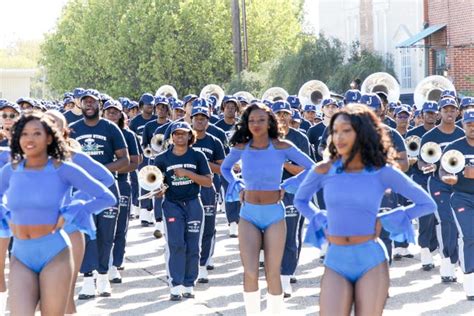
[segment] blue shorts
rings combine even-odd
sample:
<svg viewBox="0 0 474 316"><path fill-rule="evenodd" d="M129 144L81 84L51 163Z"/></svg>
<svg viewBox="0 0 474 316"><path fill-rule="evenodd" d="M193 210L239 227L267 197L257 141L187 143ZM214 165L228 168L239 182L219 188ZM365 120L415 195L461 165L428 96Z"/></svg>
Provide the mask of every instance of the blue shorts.
<svg viewBox="0 0 474 316"><path fill-rule="evenodd" d="M251 223L261 230L263 231L270 226L275 223L279 222L285 218L285 208L282 202L274 204L252 204L244 201L240 210L240 217Z"/></svg>
<svg viewBox="0 0 474 316"><path fill-rule="evenodd" d="M328 247L324 262L325 266L346 278L349 281L354 284L367 272L383 262L388 260L388 256L383 242L379 239L377 239L354 245L340 245L330 244Z"/></svg>
<svg viewBox="0 0 474 316"><path fill-rule="evenodd" d="M68 235L73 233L80 230L79 229L75 224L74 224L69 222L67 223L63 226L63 229Z"/></svg>
<svg viewBox="0 0 474 316"><path fill-rule="evenodd" d="M54 233L51 233L42 237L33 239L19 239L14 237L12 255L32 271L39 274L45 266L57 255L64 249L71 246L70 240L67 234L62 229Z"/></svg>

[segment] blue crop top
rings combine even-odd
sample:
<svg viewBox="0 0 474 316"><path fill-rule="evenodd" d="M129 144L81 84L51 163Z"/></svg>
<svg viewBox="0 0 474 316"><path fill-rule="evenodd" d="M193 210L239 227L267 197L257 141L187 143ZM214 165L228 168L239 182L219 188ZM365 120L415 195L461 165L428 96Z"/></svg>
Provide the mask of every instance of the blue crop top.
<svg viewBox="0 0 474 316"><path fill-rule="evenodd" d="M371 235L375 233L375 224L383 196L386 189L391 188L395 193L399 193L415 203L401 208L407 216L409 220L433 212L436 208L434 201L422 188L400 170L388 165L376 170L368 168L360 172L347 173L341 170L343 161L339 160L334 162L327 174L319 174L314 171L309 173L297 190L294 201L296 208L310 221L322 213L311 201L314 194L323 188L324 199L326 203L328 231L329 235L344 236Z"/></svg>
<svg viewBox="0 0 474 316"><path fill-rule="evenodd" d="M10 163L4 166L0 172L0 201L6 196L6 204L1 204L2 215L9 217L14 224L21 225L30 225L53 224L57 223L58 218L61 214L66 218L88 216L115 204L116 200L113 194L103 185L89 175L81 168L72 163L62 162L60 166L55 167L50 159L46 166L41 170L24 169L24 160L14 169ZM88 201L80 200L75 200L63 207L62 203L67 192L73 187L86 193L91 197Z"/></svg>
<svg viewBox="0 0 474 316"><path fill-rule="evenodd" d="M291 144L290 148L282 149L275 148L271 140L267 149L254 149L250 147L251 141L246 144L244 149L238 149L234 147L231 149L229 154L224 160L221 166L221 172L225 179L230 183L234 182L239 180L232 168L234 164L241 160L242 177L246 191L247 190L268 191L279 190L281 183L284 163L289 160L306 169L310 169L314 163L310 157Z"/></svg>

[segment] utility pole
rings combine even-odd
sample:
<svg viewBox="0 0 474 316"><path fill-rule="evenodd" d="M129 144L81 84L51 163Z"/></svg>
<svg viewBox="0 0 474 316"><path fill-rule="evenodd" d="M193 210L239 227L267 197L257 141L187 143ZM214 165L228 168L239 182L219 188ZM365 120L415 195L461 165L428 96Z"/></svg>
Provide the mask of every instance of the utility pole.
<svg viewBox="0 0 474 316"><path fill-rule="evenodd" d="M231 6L232 22L232 38L234 54L235 70L239 77L242 70L242 53L241 38L240 19L239 0L232 0Z"/></svg>
<svg viewBox="0 0 474 316"><path fill-rule="evenodd" d="M245 0L242 0L242 21L243 41L243 69L249 70L248 46L248 43L247 38L248 38L247 34L246 13L246 7Z"/></svg>

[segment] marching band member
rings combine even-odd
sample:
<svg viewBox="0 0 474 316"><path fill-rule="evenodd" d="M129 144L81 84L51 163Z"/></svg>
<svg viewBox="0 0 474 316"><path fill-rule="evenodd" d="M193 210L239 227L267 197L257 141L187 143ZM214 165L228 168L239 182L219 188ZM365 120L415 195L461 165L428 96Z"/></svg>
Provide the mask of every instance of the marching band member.
<svg viewBox="0 0 474 316"><path fill-rule="evenodd" d="M64 219L72 221L85 230L93 232L89 219L92 214L114 204L116 201L113 195L107 188L91 177L81 168L65 160L68 154L61 134L47 116L39 113L33 113L21 117L13 127L12 133L11 150L12 163L5 165L1 171L0 197L6 196L6 204L1 205L3 215L10 220L10 226L14 236L9 282L11 315L33 315L39 300L41 313L47 315L64 315L72 278L72 261L69 236L61 229ZM73 200L70 204L62 206L63 197L73 187L91 196L89 200ZM34 189L42 187L41 192ZM26 189L29 194L22 194Z"/></svg>
<svg viewBox="0 0 474 316"><path fill-rule="evenodd" d="M442 181L453 186L453 193L450 199L450 204L459 235L458 241L459 251L459 262L464 275L463 287L468 300L474 301L474 229L473 225L474 219L474 110L471 109L464 112L463 117L463 124L465 136L451 143L444 149L444 153L454 150L460 151L464 158L460 161L455 162L464 166L464 172L460 172L454 175L449 173L441 167L440 172Z"/></svg>
<svg viewBox="0 0 474 316"><path fill-rule="evenodd" d="M427 193L397 168L394 167L393 151L389 137L379 118L364 105L350 104L332 117L329 128L332 139L329 145L331 160L318 163L313 171L309 173L296 192L295 205L310 222L308 233L315 245L321 245L322 240L316 237L326 235L329 245L325 259L325 269L321 284L320 315L349 315L353 304L355 315L382 315L389 288L388 258L383 244L378 239L379 228L376 222L381 201L386 189L389 188L411 199L415 204L407 207L398 208L380 217L383 224L389 226L394 236L403 233L411 228L410 220L426 213L433 209L434 203ZM314 193L323 187L327 211L327 216L310 202ZM343 186L347 191L345 197L341 200L340 191Z"/></svg>
<svg viewBox="0 0 474 316"><path fill-rule="evenodd" d="M285 208L286 236L285 246L281 266L281 280L284 297L291 297L292 291L290 280L296 269L299 256L299 249L302 242L302 231L304 220L293 204L294 195L286 191L282 200ZM289 141L297 148L304 153L309 156L309 142L306 136L302 133L289 127L292 111L288 102L278 101L272 105L272 110L277 119L282 136L285 140ZM295 164L292 161L284 162L284 167L282 179L283 181L292 176L300 173L304 168ZM316 108L313 104L310 106Z"/></svg>
<svg viewBox="0 0 474 316"><path fill-rule="evenodd" d="M395 109L394 113L394 117L396 124L396 129L400 135L404 138L406 138L406 135L410 126L409 125L409 121L411 114L411 110L408 105L403 104L401 105Z"/></svg>
<svg viewBox="0 0 474 316"><path fill-rule="evenodd" d="M240 211L239 232L239 246L241 259L244 267L244 301L247 314L260 312L260 292L258 288L259 253L263 242L266 276L268 287L267 306L270 313L274 314L281 313L283 308L282 291L280 276L281 262L284 250L286 231L284 206L281 201L285 192L280 185L284 163L288 160L292 161L308 170L313 164L312 160L289 142L279 140L278 124L274 115L266 105L259 103L252 103L243 114L229 143L234 146L223 162L221 169L222 174L229 183L226 195L234 196L233 192L239 191L242 207ZM242 160L242 180L238 179L232 169L239 160Z"/></svg>
<svg viewBox="0 0 474 316"><path fill-rule="evenodd" d="M155 99L153 95L149 93L144 93L139 100L139 107L141 110L141 114L138 115L131 119L129 126L130 129L138 135L142 136L145 124L158 118L154 114Z"/></svg>
<svg viewBox="0 0 474 316"><path fill-rule="evenodd" d="M125 139L119 128L111 122L99 116L99 93L95 90L88 88L81 97L81 105L84 118L70 125L71 132L70 136L79 142L83 151L97 161L101 163L110 171L114 173L128 166L130 162ZM95 297L96 289L93 277L93 271L98 270L97 291L100 296L111 296L111 290L110 283L108 279L109 261L113 244L118 214L118 205L116 204L94 217L97 228L97 240L86 239L86 247L84 257L80 271L84 274L84 283L79 295L79 299L89 299ZM109 188L115 195L117 202L120 198L116 181Z"/></svg>
<svg viewBox="0 0 474 316"><path fill-rule="evenodd" d="M460 112L461 118L456 123L457 126L461 128L463 128L463 117L465 112L471 109L474 109L474 98L466 96L467 97L462 98L460 104L460 108L461 114Z"/></svg>
<svg viewBox="0 0 474 316"><path fill-rule="evenodd" d="M0 142L0 146L9 146L9 141L11 137L11 129L13 125L21 114L21 110L17 104L7 101L3 101L5 102L0 103L0 125L2 129L1 134L2 138Z"/></svg>
<svg viewBox="0 0 474 316"><path fill-rule="evenodd" d="M438 247L438 242L436 234L436 218L434 213L419 217L419 228L418 243L421 248L420 254L422 267L423 271L431 271L434 267L434 263L432 254ZM412 129L407 132L407 139L413 136L417 136L421 140L424 134L435 127L439 111L437 102L431 101L427 101L422 105L421 114L423 124ZM410 157L410 168L409 173L414 181L428 191L427 184L429 175L421 170L418 163L418 157ZM418 151L420 145L418 142Z"/></svg>
<svg viewBox="0 0 474 316"><path fill-rule="evenodd" d="M132 131L126 128L124 122L124 115L122 106L118 101L110 100L103 105L103 116L117 125L122 133L125 139L127 145L127 149L130 159L129 165L117 171L117 181L120 195L119 204L119 211L115 233L114 242L112 253L112 266L110 267L109 280L113 283L121 283L122 279L120 274L118 268L122 266L125 252L126 239L128 228L128 222L130 213L131 187L128 177L129 173L135 171L139 166L141 158L139 154L138 146L135 135Z"/></svg>
<svg viewBox="0 0 474 316"><path fill-rule="evenodd" d="M418 158L418 167L426 173L430 174L428 181L428 188L430 193L437 205L436 218L438 222L437 233L437 238L439 243L441 259L442 258L440 270L441 278L443 283L456 282L455 271L455 265L458 261L457 230L449 202L450 196L452 193L452 186L446 184L441 181L439 173L439 161L435 163L426 163L421 158L422 149ZM420 148L423 148L424 144L431 142L438 144L442 150L449 143L464 136L463 130L455 125L455 120L458 114L458 104L454 98L447 97L439 101L439 105L441 121L439 125L424 134L421 140Z"/></svg>
<svg viewBox="0 0 474 316"><path fill-rule="evenodd" d="M310 124L310 126L314 126L316 124L315 119L316 121L316 105L310 104L306 104L303 108L303 118L309 122Z"/></svg>
<svg viewBox="0 0 474 316"><path fill-rule="evenodd" d="M209 123L209 114L207 102L204 99L198 98L193 101L192 122L193 129L196 133L196 141L192 146L192 148L201 152L205 155L211 170L214 175L213 178L214 186L208 187L201 187L201 198L204 210L204 222L201 246L200 263L199 268L198 283L208 283L208 278L207 267L211 260L213 253L215 241L215 232L217 199L216 182L219 178L220 170L220 166L225 157L224 148L221 142L217 138L205 132Z"/></svg>
<svg viewBox="0 0 474 316"><path fill-rule="evenodd" d="M201 186L212 187L212 174L204 154L192 148L196 136L187 122L174 122L171 131L173 146L156 157L154 163L163 173L168 188L164 194L163 205L163 219L165 223L165 235L167 243L167 266L170 288L170 300L175 301L185 298L194 298L193 287L198 276L200 248L204 217L203 207L199 195Z"/></svg>
<svg viewBox="0 0 474 316"><path fill-rule="evenodd" d="M171 114L171 110L168 99L162 96L157 96L155 99L155 111L157 118L156 120L152 120L145 124L142 135L142 148L145 148L150 145L150 142L153 136L156 129L161 126L169 122L169 118Z"/></svg>

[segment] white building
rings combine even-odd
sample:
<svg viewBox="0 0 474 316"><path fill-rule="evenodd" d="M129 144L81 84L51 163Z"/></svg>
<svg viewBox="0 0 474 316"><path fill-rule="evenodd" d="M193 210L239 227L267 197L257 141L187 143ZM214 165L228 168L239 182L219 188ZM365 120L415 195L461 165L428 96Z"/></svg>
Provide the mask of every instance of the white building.
<svg viewBox="0 0 474 316"><path fill-rule="evenodd" d="M31 80L35 75L37 71L36 69L0 69L0 97L14 102L21 97L29 97L31 89Z"/></svg>
<svg viewBox="0 0 474 316"><path fill-rule="evenodd" d="M306 0L312 2L317 2L315 10L317 21L313 23L316 33L322 32L327 36L331 36L339 39L344 43L348 45L355 41L359 41L362 47L375 51L386 57L390 54L393 58L395 71L403 93L411 93L419 81L425 77L425 54L423 49L400 49L395 47L400 43L423 30L423 0Z"/></svg>

